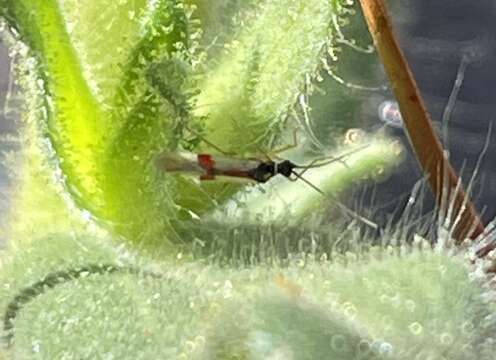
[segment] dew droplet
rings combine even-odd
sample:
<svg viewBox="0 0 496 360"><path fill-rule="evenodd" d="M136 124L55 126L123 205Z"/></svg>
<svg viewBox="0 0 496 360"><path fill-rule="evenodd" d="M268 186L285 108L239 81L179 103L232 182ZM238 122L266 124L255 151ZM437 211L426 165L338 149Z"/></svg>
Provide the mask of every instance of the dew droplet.
<svg viewBox="0 0 496 360"><path fill-rule="evenodd" d="M389 297L388 295L384 294L382 294L379 299L381 303L386 304L384 303L388 303L390 298Z"/></svg>
<svg viewBox="0 0 496 360"><path fill-rule="evenodd" d="M186 352L191 353L195 350L196 346L196 344L192 341L186 341L185 344L185 350Z"/></svg>
<svg viewBox="0 0 496 360"><path fill-rule="evenodd" d="M453 336L449 333L443 333L442 335L441 333L440 339L441 343L447 345L451 345L454 341L454 340Z"/></svg>
<svg viewBox="0 0 496 360"><path fill-rule="evenodd" d="M378 114L381 121L388 125L392 127L399 128L403 128L403 120L400 111L398 103L395 101L390 100L386 100L379 105L378 110Z"/></svg>
<svg viewBox="0 0 496 360"><path fill-rule="evenodd" d="M414 312L416 306L415 301L414 301L410 299L409 299L405 301L405 306L408 311L413 312Z"/></svg>
<svg viewBox="0 0 496 360"><path fill-rule="evenodd" d="M417 322L414 322L410 324L409 327L410 332L415 335L419 335L422 333L423 329L422 325L421 324Z"/></svg>
<svg viewBox="0 0 496 360"><path fill-rule="evenodd" d="M35 353L40 353L41 349L41 344L39 340L36 340L32 342L32 351Z"/></svg>
<svg viewBox="0 0 496 360"><path fill-rule="evenodd" d="M334 351L339 352L343 351L345 346L345 340L344 336L340 334L336 334L331 337L331 346Z"/></svg>
<svg viewBox="0 0 496 360"><path fill-rule="evenodd" d="M354 304L350 302L347 302L343 304L343 306L345 315L350 318L354 318L357 314L357 310Z"/></svg>
<svg viewBox="0 0 496 360"><path fill-rule="evenodd" d="M195 337L194 341L197 346L202 347L205 345L206 341L205 337L199 335Z"/></svg>
<svg viewBox="0 0 496 360"><path fill-rule="evenodd" d="M472 322L468 321L467 321L463 323L462 327L462 331L465 333L472 333L474 330L474 326Z"/></svg>
<svg viewBox="0 0 496 360"><path fill-rule="evenodd" d="M358 343L357 348L358 352L361 354L368 354L371 350L371 343L367 340L362 340Z"/></svg>
<svg viewBox="0 0 496 360"><path fill-rule="evenodd" d="M382 354L389 355L393 353L393 347L390 343L383 341L381 341L377 348L378 348L379 353Z"/></svg>

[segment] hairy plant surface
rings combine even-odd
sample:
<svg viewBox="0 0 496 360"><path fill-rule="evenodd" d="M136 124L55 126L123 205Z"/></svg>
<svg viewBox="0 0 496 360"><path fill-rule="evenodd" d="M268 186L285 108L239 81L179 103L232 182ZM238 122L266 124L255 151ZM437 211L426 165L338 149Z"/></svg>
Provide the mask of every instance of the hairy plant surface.
<svg viewBox="0 0 496 360"><path fill-rule="evenodd" d="M364 238L356 216L346 211L347 228L341 228L326 219L339 198L357 180L379 177L402 157L397 143L379 137L323 151L328 155L346 154L343 160L304 173L327 197L304 183L277 179L258 187L211 182L157 172L154 161L159 152L183 150L218 153L220 148L241 156L260 156L288 143L292 129L303 129L299 147L284 154L303 164L312 160L319 143L339 145L346 129L356 125L346 122L346 99L328 79L319 89L321 77L339 67L339 45L349 46L341 30L352 13L349 1L327 0L282 0L224 1L134 0L110 1L0 0L0 13L9 31L4 34L17 60L15 75L25 97L20 151L11 157L12 175L16 180L8 229L9 246L1 255L0 310L3 314L5 355L17 359L93 358L312 359L333 357L341 359L456 359L491 359L492 306L460 256L412 245L408 238L381 241L399 246L384 247ZM322 89L335 98L340 115L328 118L335 124L325 125L326 113L333 111L317 92ZM301 225L308 219L316 220L317 228ZM317 134L311 133L315 113Z"/></svg>
<svg viewBox="0 0 496 360"><path fill-rule="evenodd" d="M233 32L211 57L201 41L201 26L208 30L213 20L201 10L195 18L193 6L177 1L82 2L30 1L4 2L3 13L16 39L24 44L21 67L29 96L35 98L28 111L34 123L27 131L47 142L54 167L61 169L66 190L78 206L87 210L102 223L110 224L115 231L137 245L147 248L166 249L173 243L186 241L180 232L191 213L200 214L210 211L240 187L214 184L199 185L186 178L163 176L154 170L153 159L161 151L182 148L216 151L202 143L202 139L240 155L255 155L268 150L268 146L281 131L306 83L315 76L328 52L334 49L334 20L344 15L342 3L324 1L306 2L266 1L243 5L233 2L231 11L237 13ZM382 165L369 161L369 172Z"/></svg>

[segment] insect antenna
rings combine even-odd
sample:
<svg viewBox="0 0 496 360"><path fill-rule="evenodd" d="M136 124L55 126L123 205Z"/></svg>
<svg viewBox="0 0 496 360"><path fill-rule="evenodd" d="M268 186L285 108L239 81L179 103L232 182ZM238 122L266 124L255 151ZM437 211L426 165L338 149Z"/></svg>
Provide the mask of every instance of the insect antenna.
<svg viewBox="0 0 496 360"><path fill-rule="evenodd" d="M363 146L340 155L336 157L321 157L313 160L309 164L305 165L298 165L294 168L305 169L298 175L303 175L307 170L324 166L337 161L343 164L346 168L350 168L343 159L350 155L351 155L368 147L369 145L367 144Z"/></svg>
<svg viewBox="0 0 496 360"><path fill-rule="evenodd" d="M322 195L329 196L336 205L344 212L348 215L358 220L374 230L378 230L379 226L372 221L360 215L339 201L336 197L331 194L327 194L325 193L315 185L308 180L302 176L302 173L297 173L296 171L292 171L292 174L296 176L297 179L301 180L318 192Z"/></svg>
<svg viewBox="0 0 496 360"><path fill-rule="evenodd" d="M293 170L292 173L294 175L298 178L297 179L301 180L318 192L323 195L325 195L325 193L315 185L308 180L302 176L302 172L301 174Z"/></svg>
<svg viewBox="0 0 496 360"><path fill-rule="evenodd" d="M187 131L196 136L203 142L207 145L216 150L223 155L232 157L237 154L234 154L236 153L226 151L208 140L201 134L197 131L191 128L186 124L184 124L184 127Z"/></svg>

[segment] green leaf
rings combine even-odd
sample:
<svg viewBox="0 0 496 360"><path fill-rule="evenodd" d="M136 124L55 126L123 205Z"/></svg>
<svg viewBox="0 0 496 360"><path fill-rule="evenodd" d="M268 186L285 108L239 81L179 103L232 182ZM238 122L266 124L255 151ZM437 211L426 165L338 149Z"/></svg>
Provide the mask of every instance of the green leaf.
<svg viewBox="0 0 496 360"><path fill-rule="evenodd" d="M209 140L217 144L222 144L225 149L240 152L257 152L262 144L276 134L289 110L303 90L306 82L321 65L321 59L332 46L332 33L330 26L333 17L340 11L327 0L299 1L270 0L261 3L251 12L246 15L241 27L233 40L225 45L226 49L217 61L211 63L203 81L202 92L198 97L195 112L196 116L206 116Z"/></svg>
<svg viewBox="0 0 496 360"><path fill-rule="evenodd" d="M278 236L288 209L275 203L271 192L247 198L243 206L245 224L256 224L256 242L243 241L239 249L254 262L284 262L285 266L219 267L205 261L185 262L181 251L191 251L192 218L196 213L205 218L216 211L225 218L223 208L234 189L224 192L219 184L198 184L184 177L158 174L152 162L159 152L183 147L200 148L197 134L188 134L186 124L220 147L240 153L255 153L280 134L287 116L318 73L327 53L335 51L336 30L330 24L345 13L343 0L276 0L231 2L234 20L224 25L216 11L230 5L224 0L212 2L189 0L200 7L196 18L181 1L169 0L0 0L0 10L17 39L29 47L15 46L22 58L17 75L25 93L27 109L21 139L23 161L13 199L9 248L1 255L0 308L6 319L16 309L14 341L6 351L15 358L195 358L258 359L281 356L313 359L333 354L346 358L411 358L493 359L494 307L485 300L490 294L476 284L458 257L406 245L395 248L373 246L349 228L335 238L326 231L327 244L314 244L314 234ZM340 192L358 178L396 161L396 145L380 142L349 158L348 169L336 164L306 173L312 183L327 192ZM302 183L281 182L275 185L292 205L297 220L323 206L327 199ZM220 258L232 239L227 226L224 232L211 229L219 245L211 244L209 256ZM108 240L120 241L122 235L136 247L167 260L160 263ZM67 276L79 268L100 269L108 264L123 271L105 271ZM256 213L262 210L269 226L259 227ZM208 48L217 28L220 47ZM43 280L63 278L56 286L43 286ZM200 39L197 19L202 19L206 36ZM322 261L316 261L314 249L324 250ZM409 239L381 239L386 243L403 243ZM283 247L288 258L272 258ZM19 294L29 295L19 308ZM232 244L230 255L235 257L238 244ZM204 246L205 235L194 242ZM290 280L283 283L274 280L281 276ZM341 243L348 253L339 253ZM236 221L228 221L238 231Z"/></svg>
<svg viewBox="0 0 496 360"><path fill-rule="evenodd" d="M22 74L28 96L35 98L26 117L37 119L24 129L28 138L40 138L54 149L41 148L52 162L36 165L47 174L60 166L66 189L79 207L88 210L99 223L135 245L159 256L170 251L172 244L188 243L193 232L189 220L208 213L227 201L240 186L225 187L222 183L198 184L188 178L158 174L153 161L161 151L185 147L203 150L201 139L238 154L257 154L279 135L299 96L319 71L323 60L335 46L333 22L344 14L341 3L318 0L309 2L272 0L233 4L230 9L236 20L218 30L230 34L222 37L226 49L211 52L203 51L198 24L189 7L179 0L103 2L90 0L65 2L33 0L23 0L3 4L4 16L30 50L24 57L26 64L34 62L34 66L25 65ZM300 192L295 204L301 216L325 201L310 190ZM200 3L199 18L204 19L211 32L218 23L205 13L205 4ZM322 183L335 178L332 174L322 171ZM339 186L349 186L351 176L345 176ZM292 186L282 187L283 192L294 193ZM267 197L255 202L269 204L271 199ZM222 9L227 3L220 2L215 5ZM34 92L35 84L42 87Z"/></svg>
<svg viewBox="0 0 496 360"><path fill-rule="evenodd" d="M30 49L29 56L35 60L37 66L27 69L26 84L38 83L41 89L28 95L40 98L41 108L31 107L30 111L37 117L39 122L25 130L33 137L43 136L49 139L71 195L81 207L88 209L101 220L115 224L117 231L133 241L150 240L152 236L137 236L145 232L152 233L155 240L163 246L171 230L158 220L172 204L170 197L164 197L149 166L153 156L168 144L172 120L170 105L156 94L146 75L153 62L187 54L188 32L187 12L181 2L165 0L152 2L126 1L121 4L113 2L68 2L25 0L19 2L9 2L3 5L4 15L18 36ZM149 219L153 219L155 226L149 228Z"/></svg>
<svg viewBox="0 0 496 360"><path fill-rule="evenodd" d="M331 353L340 359L386 359L409 360L420 354L426 358L462 360L493 358L494 305L483 299L490 294L475 284L460 257L433 253L429 246L424 250L404 244L401 255L394 249L377 247L368 252L359 252L353 247L348 255L332 254L332 261L298 258L282 267L259 265L246 269L176 261L157 262L106 246L104 241L90 237L54 234L19 250L15 257L2 257L0 308L5 309L23 290L54 274L64 277L64 273L90 265L113 265L122 271L91 272L66 280L27 299L16 312L15 330L9 350L12 357L25 359L90 358L105 355L123 359L152 358L234 359L265 359L279 355L291 356L295 359L320 359Z"/></svg>
<svg viewBox="0 0 496 360"><path fill-rule="evenodd" d="M19 33L19 37L28 45L38 62L37 75L46 113L46 135L50 136L51 142L61 159L62 167L71 180L71 184L82 199L87 197L98 204L98 197L94 195L97 188L98 148L102 146L102 136L105 132L105 118L104 113L92 93L83 75L80 63L66 29L66 24L56 1L21 1L6 3L7 18Z"/></svg>

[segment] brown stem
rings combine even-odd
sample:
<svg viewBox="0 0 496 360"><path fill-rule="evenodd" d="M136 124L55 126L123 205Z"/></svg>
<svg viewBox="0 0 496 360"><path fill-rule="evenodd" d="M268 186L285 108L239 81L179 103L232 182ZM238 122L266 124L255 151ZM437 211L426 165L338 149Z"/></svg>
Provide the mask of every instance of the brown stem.
<svg viewBox="0 0 496 360"><path fill-rule="evenodd" d="M484 226L471 201L466 194L456 173L451 166L433 129L430 118L407 61L400 48L392 29L392 25L383 0L360 0L363 12L376 47L392 86L393 91L400 107L407 133L418 160L424 172L427 176L438 205L443 214L449 214L447 206L452 206L449 222L454 225L453 236L456 242L461 243L467 237L474 239L484 231Z"/></svg>

